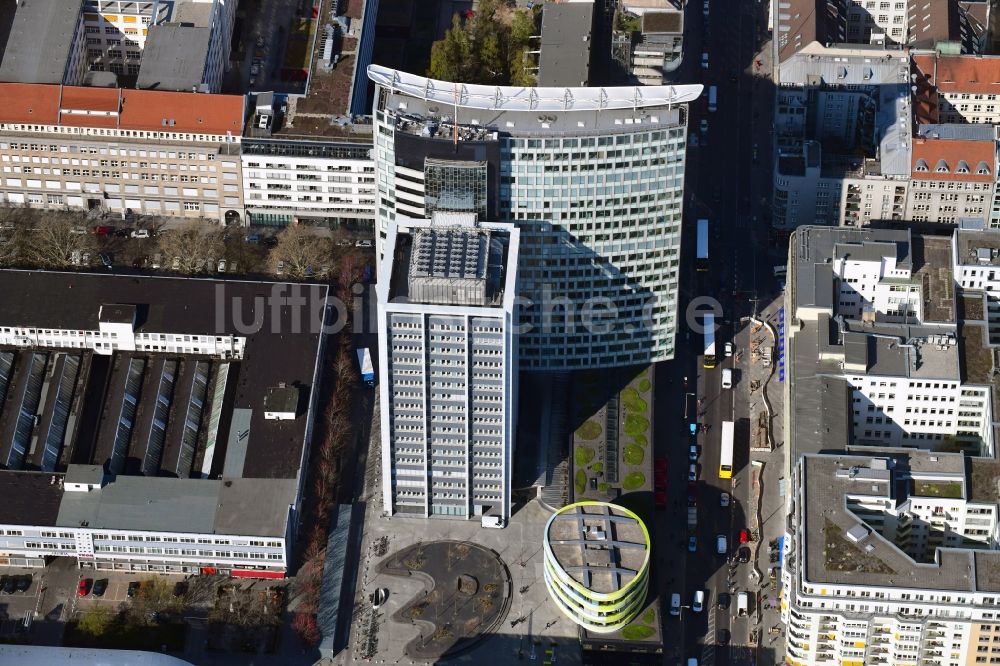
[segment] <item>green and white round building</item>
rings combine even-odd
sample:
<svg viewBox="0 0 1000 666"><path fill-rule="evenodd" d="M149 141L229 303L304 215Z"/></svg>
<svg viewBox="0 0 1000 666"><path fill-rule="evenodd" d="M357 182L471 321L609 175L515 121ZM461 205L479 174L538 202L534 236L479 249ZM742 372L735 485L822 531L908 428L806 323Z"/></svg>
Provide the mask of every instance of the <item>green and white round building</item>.
<svg viewBox="0 0 1000 666"><path fill-rule="evenodd" d="M650 537L647 528L636 514L620 506L604 502L584 501L567 506L554 514L546 524L544 539L544 578L550 596L563 613L577 624L594 633L611 633L624 627L642 610L648 589L650 550Z"/></svg>

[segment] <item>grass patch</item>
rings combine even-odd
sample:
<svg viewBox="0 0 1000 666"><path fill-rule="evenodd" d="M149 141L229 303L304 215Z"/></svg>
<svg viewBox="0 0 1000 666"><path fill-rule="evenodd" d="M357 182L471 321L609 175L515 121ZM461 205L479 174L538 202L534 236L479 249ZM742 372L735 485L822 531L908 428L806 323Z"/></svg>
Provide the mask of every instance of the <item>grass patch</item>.
<svg viewBox="0 0 1000 666"><path fill-rule="evenodd" d="M923 497L938 497L956 499L962 498L962 491L961 484L957 482L940 482L918 481L913 481L913 495Z"/></svg>
<svg viewBox="0 0 1000 666"><path fill-rule="evenodd" d="M590 466L590 468L593 472L598 473L603 472L603 463L599 462L596 462Z"/></svg>
<svg viewBox="0 0 1000 666"><path fill-rule="evenodd" d="M865 553L851 542L847 540L840 528L827 519L824 525L824 563L826 570L880 574L895 574L895 571L876 558Z"/></svg>
<svg viewBox="0 0 1000 666"><path fill-rule="evenodd" d="M587 420L576 430L576 436L581 439L590 441L598 438L602 434L603 430L602 426L597 421L591 420Z"/></svg>
<svg viewBox="0 0 1000 666"><path fill-rule="evenodd" d="M649 427L649 421L644 417L637 414L626 414L624 430L626 434L634 438L647 435Z"/></svg>
<svg viewBox="0 0 1000 666"><path fill-rule="evenodd" d="M622 637L628 640L642 640L650 637L655 633L655 629L649 626L641 625L628 625L622 631Z"/></svg>
<svg viewBox="0 0 1000 666"><path fill-rule="evenodd" d="M620 396L621 401L627 411L636 414L645 414L648 408L647 403L639 395L638 391L630 386L621 391Z"/></svg>
<svg viewBox="0 0 1000 666"><path fill-rule="evenodd" d="M648 392L651 388L651 382L647 379L642 379L639 383L638 387L640 391L644 392Z"/></svg>
<svg viewBox="0 0 1000 666"><path fill-rule="evenodd" d="M644 459L644 452L643 448L634 444L629 444L625 446L623 455L625 463L632 465L641 465Z"/></svg>
<svg viewBox="0 0 1000 666"><path fill-rule="evenodd" d="M645 611L639 619L644 624L652 624L655 619L655 610L651 607Z"/></svg>
<svg viewBox="0 0 1000 666"><path fill-rule="evenodd" d="M169 624L142 626L122 623L114 620L97 634L82 630L79 622L71 622L66 625L63 645L69 647L105 648L152 651L159 652L164 645L169 652L178 652L184 649L185 638L187 627L183 624Z"/></svg>
<svg viewBox="0 0 1000 666"><path fill-rule="evenodd" d="M648 446L648 440L645 435L633 435L634 440L636 444L644 448Z"/></svg>
<svg viewBox="0 0 1000 666"><path fill-rule="evenodd" d="M636 471L634 471L627 474L624 478L622 485L625 490L632 491L638 490L645 485L646 479L643 473Z"/></svg>
<svg viewBox="0 0 1000 666"><path fill-rule="evenodd" d="M598 484L598 490L603 493L607 493L610 489L610 484L605 482L602 482Z"/></svg>
<svg viewBox="0 0 1000 666"><path fill-rule="evenodd" d="M575 489L577 496L581 495L585 492L586 488L587 480L587 476L583 470L577 470L575 475L574 482Z"/></svg>
<svg viewBox="0 0 1000 666"><path fill-rule="evenodd" d="M587 446L575 446L574 459L577 467L584 467L590 463L594 458L596 454L595 450L591 447Z"/></svg>

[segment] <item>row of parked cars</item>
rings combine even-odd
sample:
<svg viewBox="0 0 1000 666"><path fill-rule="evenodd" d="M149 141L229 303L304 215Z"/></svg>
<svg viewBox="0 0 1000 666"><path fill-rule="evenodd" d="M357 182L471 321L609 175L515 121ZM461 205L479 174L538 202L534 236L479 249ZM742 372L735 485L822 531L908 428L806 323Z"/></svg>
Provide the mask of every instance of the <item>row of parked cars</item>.
<svg viewBox="0 0 1000 666"><path fill-rule="evenodd" d="M0 577L0 592L7 594L22 593L27 592L31 585L33 580L31 575L26 574L22 575L7 575Z"/></svg>

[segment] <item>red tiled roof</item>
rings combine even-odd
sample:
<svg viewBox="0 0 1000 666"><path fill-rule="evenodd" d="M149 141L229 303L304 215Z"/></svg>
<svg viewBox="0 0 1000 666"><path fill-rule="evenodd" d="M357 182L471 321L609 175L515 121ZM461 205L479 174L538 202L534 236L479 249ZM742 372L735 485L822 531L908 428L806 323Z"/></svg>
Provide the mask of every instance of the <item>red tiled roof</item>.
<svg viewBox="0 0 1000 666"><path fill-rule="evenodd" d="M989 182L993 182L994 156L994 141L984 141L948 139L930 139L917 137L913 139L911 162L911 177L917 180L931 180ZM982 162L986 164L988 174L976 174ZM970 173L956 173L962 161ZM947 166L948 172L937 172L939 165ZM918 171L917 167L921 163L926 166L926 171Z"/></svg>
<svg viewBox="0 0 1000 666"><path fill-rule="evenodd" d="M0 83L0 98L3 102L0 106L0 122L7 123L34 123L55 125L58 121L58 107L59 87L51 85L8 83Z"/></svg>
<svg viewBox="0 0 1000 666"><path fill-rule="evenodd" d="M949 92L983 94L1000 94L1000 56L956 55L950 56L934 54L919 54L912 57L914 67L918 72L918 76L923 75L929 84L935 86L940 92Z"/></svg>
<svg viewBox="0 0 1000 666"><path fill-rule="evenodd" d="M239 137L242 129L244 102L243 96L147 90L123 90L124 101L122 108L120 128L153 131L169 131L214 134L224 134L228 131ZM173 119L174 125L168 124Z"/></svg>
<svg viewBox="0 0 1000 666"><path fill-rule="evenodd" d="M119 90L115 88L103 88L63 86L60 108L64 110L82 110L112 112L117 112L119 107Z"/></svg>
<svg viewBox="0 0 1000 666"><path fill-rule="evenodd" d="M0 122L19 123L59 124L82 127L114 128L151 131L167 131L212 134L224 134L228 131L239 137L242 129L244 102L243 96L163 91L76 87L40 84L0 83L0 98L5 102L0 107ZM65 110L112 112L118 110L119 93L123 98L119 118L112 116L60 113L60 109Z"/></svg>

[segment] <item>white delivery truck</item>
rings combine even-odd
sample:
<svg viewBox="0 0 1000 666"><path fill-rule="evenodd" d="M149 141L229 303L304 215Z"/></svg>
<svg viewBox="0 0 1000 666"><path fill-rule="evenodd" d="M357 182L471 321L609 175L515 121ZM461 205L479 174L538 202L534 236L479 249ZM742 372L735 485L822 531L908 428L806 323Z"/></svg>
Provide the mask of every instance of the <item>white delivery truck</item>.
<svg viewBox="0 0 1000 666"><path fill-rule="evenodd" d="M742 592L738 594L737 605L737 617L744 617L748 615L749 609L749 592Z"/></svg>
<svg viewBox="0 0 1000 666"><path fill-rule="evenodd" d="M728 368L722 369L722 389L731 389L733 384L733 370Z"/></svg>

